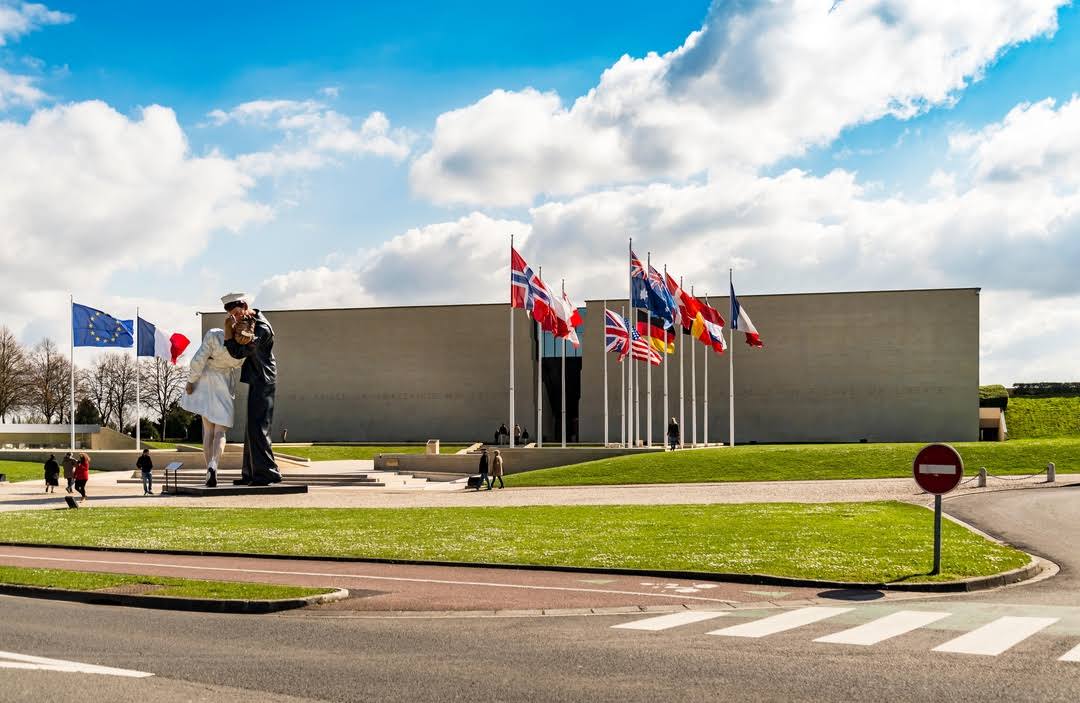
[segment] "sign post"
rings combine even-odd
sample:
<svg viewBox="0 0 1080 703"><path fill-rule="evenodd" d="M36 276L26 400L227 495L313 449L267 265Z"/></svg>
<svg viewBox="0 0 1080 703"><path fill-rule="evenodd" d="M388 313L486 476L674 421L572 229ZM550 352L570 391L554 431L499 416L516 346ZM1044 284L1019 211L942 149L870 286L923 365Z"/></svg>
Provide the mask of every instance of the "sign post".
<svg viewBox="0 0 1080 703"><path fill-rule="evenodd" d="M925 492L935 494L934 544L933 568L930 575L940 574L941 546L942 495L951 491L958 486L963 476L963 459L951 445L936 443L928 445L919 451L913 463L913 473L915 481Z"/></svg>

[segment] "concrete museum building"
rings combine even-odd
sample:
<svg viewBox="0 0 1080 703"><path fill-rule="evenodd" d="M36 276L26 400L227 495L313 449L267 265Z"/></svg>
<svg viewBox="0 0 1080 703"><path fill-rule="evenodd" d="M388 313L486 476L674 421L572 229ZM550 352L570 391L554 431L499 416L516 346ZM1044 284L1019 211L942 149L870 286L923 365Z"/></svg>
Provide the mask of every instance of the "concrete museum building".
<svg viewBox="0 0 1080 703"><path fill-rule="evenodd" d="M748 347L735 333L736 442L975 441L979 434L979 289L954 289L740 296L766 344L761 350ZM287 428L289 441L492 441L496 427L509 421L509 304L496 304L264 311L275 330L278 379L273 438L278 441ZM561 342L540 334L524 310L514 310L515 419L535 439L537 380L543 400L544 443L561 440ZM585 303L578 351L568 346L566 380L568 442L604 442L604 301ZM708 354L708 442L728 441L728 359L679 334L684 356L683 436L689 444L691 429L691 352L696 366L698 441L704 439L705 358ZM646 373L652 373L653 441L661 444L666 423L662 388L664 368L637 363L642 438L645 434ZM608 354L608 441L620 442L621 369L615 354ZM668 416L679 416L679 352L668 357ZM232 441L242 441L245 397L241 383ZM224 313L203 313L203 331L222 324ZM727 297L711 297L708 302L727 318ZM626 306L626 298L609 300L606 306L618 312Z"/></svg>

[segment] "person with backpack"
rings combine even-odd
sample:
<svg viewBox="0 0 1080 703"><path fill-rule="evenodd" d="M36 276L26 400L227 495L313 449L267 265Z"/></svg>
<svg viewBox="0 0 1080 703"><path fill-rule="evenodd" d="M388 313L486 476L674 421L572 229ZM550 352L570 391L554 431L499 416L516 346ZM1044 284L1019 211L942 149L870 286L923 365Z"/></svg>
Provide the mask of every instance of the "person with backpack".
<svg viewBox="0 0 1080 703"><path fill-rule="evenodd" d="M64 477L67 483L66 490L67 493L73 493L74 473L75 467L77 462L71 452L67 452L62 461L63 471Z"/></svg>
<svg viewBox="0 0 1080 703"><path fill-rule="evenodd" d="M144 492L143 496L152 495L153 471L153 463L148 449L143 449L141 456L137 459L136 466L141 472L141 476Z"/></svg>

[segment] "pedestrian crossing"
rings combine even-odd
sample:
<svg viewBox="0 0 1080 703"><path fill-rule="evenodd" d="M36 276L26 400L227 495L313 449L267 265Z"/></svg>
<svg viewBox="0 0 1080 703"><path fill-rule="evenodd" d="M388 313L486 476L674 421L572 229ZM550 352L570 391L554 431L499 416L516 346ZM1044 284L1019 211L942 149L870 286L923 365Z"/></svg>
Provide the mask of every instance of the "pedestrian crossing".
<svg viewBox="0 0 1080 703"><path fill-rule="evenodd" d="M903 609L892 612L868 611L872 620L812 639L816 643L836 645L874 646L932 626L934 631L953 634L969 625L970 621L943 610L926 610ZM1061 621L1059 617L1002 615L931 648L933 652L991 657L1001 655ZM855 617L841 618L849 623L859 615L857 608L812 606L793 609L708 631L705 636L759 639L790 632L815 624L828 625L833 618L854 613ZM661 632L739 615L739 611L712 611L698 610L672 613L615 624L611 629ZM1064 662L1080 662L1080 643L1058 658ZM950 618L954 619L954 626L949 628Z"/></svg>

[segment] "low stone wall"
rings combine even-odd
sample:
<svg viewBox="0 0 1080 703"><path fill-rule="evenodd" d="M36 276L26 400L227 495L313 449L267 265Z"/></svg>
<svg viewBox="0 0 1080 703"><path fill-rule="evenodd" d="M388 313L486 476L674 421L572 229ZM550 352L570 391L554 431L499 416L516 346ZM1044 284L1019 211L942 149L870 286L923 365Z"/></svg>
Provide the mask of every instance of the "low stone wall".
<svg viewBox="0 0 1080 703"><path fill-rule="evenodd" d="M91 469L99 471L134 471L136 461L141 452L133 450L86 450L85 453L90 457ZM205 470L205 460L202 452L182 452L167 450L150 451L156 468L162 468L169 463L177 461L183 462L185 468ZM50 455L55 455L57 461L61 461L67 449L56 450L0 450L0 460L39 463L43 464ZM242 453L225 453L222 458L221 469L241 469Z"/></svg>
<svg viewBox="0 0 1080 703"><path fill-rule="evenodd" d="M548 447L538 448L503 448L498 449L504 460L504 473L511 474L540 469L563 466L626 455L662 452L662 448ZM435 455L413 454L379 454L374 460L374 469L384 471L397 471L416 474L427 473L440 473L466 475L476 473L480 456L479 452L465 454L443 454Z"/></svg>
<svg viewBox="0 0 1080 703"><path fill-rule="evenodd" d="M98 433L90 435L90 447L94 450L134 450L136 446L135 438L107 427L102 427Z"/></svg>

